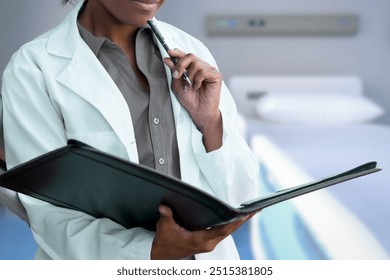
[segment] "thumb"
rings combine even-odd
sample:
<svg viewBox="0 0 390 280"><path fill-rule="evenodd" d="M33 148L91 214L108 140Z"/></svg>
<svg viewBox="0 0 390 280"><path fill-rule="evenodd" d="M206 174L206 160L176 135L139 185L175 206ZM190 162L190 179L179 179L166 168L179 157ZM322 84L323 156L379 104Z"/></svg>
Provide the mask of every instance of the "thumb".
<svg viewBox="0 0 390 280"><path fill-rule="evenodd" d="M165 205L160 205L158 209L160 214L160 219L169 219L169 220L173 219L173 214L171 208Z"/></svg>
<svg viewBox="0 0 390 280"><path fill-rule="evenodd" d="M167 57L163 58L164 65L165 63L170 69L172 71L175 65L171 58Z"/></svg>

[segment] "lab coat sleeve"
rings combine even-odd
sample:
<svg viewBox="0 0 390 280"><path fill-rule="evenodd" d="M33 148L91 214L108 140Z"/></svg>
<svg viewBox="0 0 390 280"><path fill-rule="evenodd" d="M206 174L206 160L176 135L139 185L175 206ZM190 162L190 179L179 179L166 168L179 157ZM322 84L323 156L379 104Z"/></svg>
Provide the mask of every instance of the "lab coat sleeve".
<svg viewBox="0 0 390 280"><path fill-rule="evenodd" d="M30 197L19 194L20 198L27 211L32 232L39 246L53 259L149 259L154 233L141 228L126 229L108 219L96 219L81 212L58 207ZM3 77L2 95L3 109L3 119L6 153L6 160L9 168L22 163L32 158L66 144L65 130L61 114L54 105L47 90L47 85L42 73L33 63L25 65L12 62L5 71Z"/></svg>

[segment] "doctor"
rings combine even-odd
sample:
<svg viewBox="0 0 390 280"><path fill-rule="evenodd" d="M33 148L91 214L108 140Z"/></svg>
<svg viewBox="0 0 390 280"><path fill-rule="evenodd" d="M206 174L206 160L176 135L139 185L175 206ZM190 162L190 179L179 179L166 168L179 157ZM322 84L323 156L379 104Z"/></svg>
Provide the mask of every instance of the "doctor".
<svg viewBox="0 0 390 280"><path fill-rule="evenodd" d="M41 154L66 145L68 139L77 139L99 149L131 161L150 166L168 175L177 177L235 206L253 197L257 184L257 164L238 130L236 108L211 55L202 43L185 33L165 23L156 21L169 46L174 48L169 54L180 59L175 66L155 39L146 24L147 20L154 17L164 0L82 0L60 25L25 45L13 56L3 75L2 96L4 136L7 167L11 168ZM142 228L126 229L108 219L97 219L80 212L62 208L19 194L20 198L28 213L31 229L39 248L35 258L45 259L238 259L238 254L230 234L249 218L206 230L190 232L175 223L171 209L163 205L159 209L161 216L155 233ZM192 83L188 84L182 77L185 68Z"/></svg>

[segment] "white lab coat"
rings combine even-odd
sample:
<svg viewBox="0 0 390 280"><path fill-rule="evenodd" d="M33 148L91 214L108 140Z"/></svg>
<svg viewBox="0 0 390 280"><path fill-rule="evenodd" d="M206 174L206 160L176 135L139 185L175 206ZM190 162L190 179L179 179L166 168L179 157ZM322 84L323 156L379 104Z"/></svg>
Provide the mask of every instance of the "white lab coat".
<svg viewBox="0 0 390 280"><path fill-rule="evenodd" d="M138 162L137 148L129 109L122 95L111 78L79 35L76 22L81 2L59 26L22 47L12 58L3 75L2 98L4 135L7 167L10 168L46 152L65 145L68 139L77 139L97 148L134 162ZM257 163L238 131L236 107L227 88L223 84L220 107L223 117L223 146L217 151L206 153L202 141L202 134L197 130L187 112L179 103L171 91L171 95L180 157L182 180L200 188L235 206L252 196L257 185ZM80 212L62 208L20 194L20 198L28 213L31 229L39 247L37 258L66 259L149 259L154 233L141 228L126 229L108 219L96 219ZM215 66L214 59L202 43L185 33L165 23L157 22L169 46L178 48L193 53ZM229 237L220 243L213 252L197 255L195 259L234 259L238 257L233 240ZM171 73L167 67L167 80L171 83ZM166 52L160 47L163 57L167 56Z"/></svg>

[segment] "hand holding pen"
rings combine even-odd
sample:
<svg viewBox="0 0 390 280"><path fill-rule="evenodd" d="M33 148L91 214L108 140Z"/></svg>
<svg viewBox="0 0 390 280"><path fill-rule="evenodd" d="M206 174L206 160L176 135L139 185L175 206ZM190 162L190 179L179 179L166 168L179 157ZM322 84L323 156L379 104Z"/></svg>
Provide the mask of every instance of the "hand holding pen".
<svg viewBox="0 0 390 280"><path fill-rule="evenodd" d="M169 51L170 49L161 33L157 27L154 23L153 20L148 20L147 22L150 27L152 31L155 35L156 37L167 52L169 56ZM190 86L192 85L191 81L188 76L186 69L183 74L183 78ZM179 60L177 57L174 57L170 56L170 57L174 64L177 64Z"/></svg>
<svg viewBox="0 0 390 280"><path fill-rule="evenodd" d="M203 60L194 54L190 53L186 53L178 49L169 49L164 39L159 31L156 36L170 57L164 59L164 63L171 69L173 78L171 86L177 98L190 115L194 123L198 129L203 135L204 144L207 152L218 149L222 144L222 116L219 107L222 84L222 75L214 66ZM154 31L158 30L151 20L148 23ZM188 81L192 81L191 85Z"/></svg>

